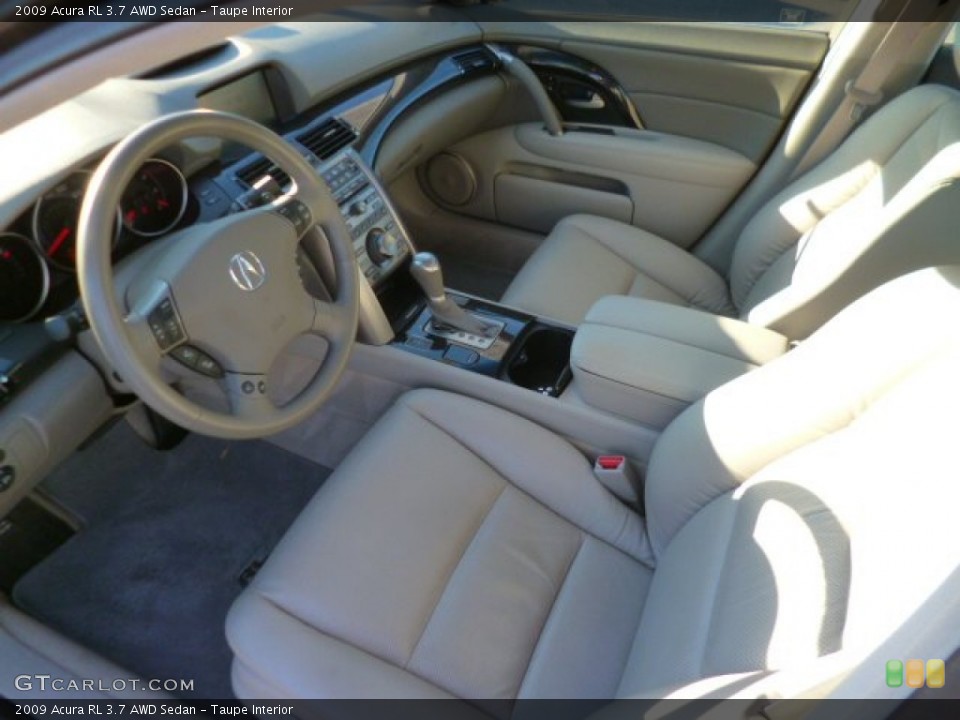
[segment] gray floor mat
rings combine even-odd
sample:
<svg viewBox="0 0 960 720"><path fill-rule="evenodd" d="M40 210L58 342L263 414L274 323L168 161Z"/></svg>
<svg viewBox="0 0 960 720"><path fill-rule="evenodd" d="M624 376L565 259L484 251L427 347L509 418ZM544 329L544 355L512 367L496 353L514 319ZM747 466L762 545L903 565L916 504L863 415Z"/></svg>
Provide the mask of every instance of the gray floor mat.
<svg viewBox="0 0 960 720"><path fill-rule="evenodd" d="M195 680L193 697L224 698L232 696L229 680L230 652L224 637L224 619L231 602L242 589L237 577L251 561L265 557L331 471L265 442L228 442L192 435L172 452L159 453L143 445L124 422L118 424L91 446L69 459L44 485L52 495L89 521L85 528L21 579L14 589L14 602L31 614L144 678Z"/></svg>

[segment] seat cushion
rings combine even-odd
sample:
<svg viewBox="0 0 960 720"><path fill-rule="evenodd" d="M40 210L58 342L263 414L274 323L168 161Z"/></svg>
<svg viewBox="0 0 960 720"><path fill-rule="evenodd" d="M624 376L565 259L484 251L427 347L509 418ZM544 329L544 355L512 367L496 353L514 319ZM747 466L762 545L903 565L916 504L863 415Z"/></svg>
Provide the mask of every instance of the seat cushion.
<svg viewBox="0 0 960 720"><path fill-rule="evenodd" d="M235 656L233 683L240 697L463 697L508 700L520 697L610 697L615 693L635 635L651 576L650 555L640 517L616 500L595 478L586 459L568 443L526 421L482 402L423 389L403 396L321 489L230 613L226 632Z"/></svg>
<svg viewBox="0 0 960 720"><path fill-rule="evenodd" d="M627 295L692 307L723 315L734 315L725 280L711 268L694 256L665 240L638 228L605 218L586 215L573 215L561 221L534 254L511 284L503 298L503 302L540 316L554 319L573 325L580 325L591 305L606 295Z"/></svg>

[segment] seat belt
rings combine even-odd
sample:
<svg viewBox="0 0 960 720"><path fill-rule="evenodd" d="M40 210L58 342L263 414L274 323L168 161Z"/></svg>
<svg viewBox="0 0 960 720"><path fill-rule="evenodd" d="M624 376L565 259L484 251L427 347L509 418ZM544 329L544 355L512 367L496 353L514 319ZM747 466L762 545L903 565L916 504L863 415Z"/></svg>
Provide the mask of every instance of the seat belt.
<svg viewBox="0 0 960 720"><path fill-rule="evenodd" d="M915 13L915 1L902 8L895 21L890 26L874 53L857 78L846 82L845 96L807 151L794 172L794 177L801 175L839 146L853 128L859 123L867 109L880 104L884 100L883 88L889 78L907 55L916 41L936 18L916 23L902 19ZM938 0L920 0L920 5L932 2L938 4ZM938 17L942 8L932 12ZM942 7L949 7L950 3L946 2Z"/></svg>

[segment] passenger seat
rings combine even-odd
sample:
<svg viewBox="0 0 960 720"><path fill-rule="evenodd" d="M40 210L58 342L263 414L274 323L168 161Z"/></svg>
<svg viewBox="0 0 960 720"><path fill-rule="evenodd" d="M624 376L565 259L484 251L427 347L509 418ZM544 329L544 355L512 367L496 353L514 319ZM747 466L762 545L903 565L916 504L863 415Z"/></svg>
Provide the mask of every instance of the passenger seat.
<svg viewBox="0 0 960 720"><path fill-rule="evenodd" d="M927 84L905 93L877 112L824 161L771 199L745 227L737 241L726 278L694 255L642 229L600 217L576 214L560 222L515 278L503 298L503 303L577 326L593 303L606 295L629 295L691 307L765 326L794 339L802 339L852 301L894 277L924 266L960 262L960 91Z"/></svg>

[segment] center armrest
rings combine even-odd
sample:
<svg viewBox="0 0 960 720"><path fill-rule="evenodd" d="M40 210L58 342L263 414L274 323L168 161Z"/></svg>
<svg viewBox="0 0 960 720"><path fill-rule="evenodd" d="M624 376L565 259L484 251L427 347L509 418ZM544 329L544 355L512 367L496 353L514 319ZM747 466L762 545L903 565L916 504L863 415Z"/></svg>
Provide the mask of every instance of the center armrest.
<svg viewBox="0 0 960 720"><path fill-rule="evenodd" d="M593 306L575 336L571 353L571 365L577 390L584 401L597 408L655 427L663 427L686 407L721 385L772 360L786 352L789 346L788 338L776 332L735 319L718 316L690 308L637 298L613 296L604 298Z"/></svg>

